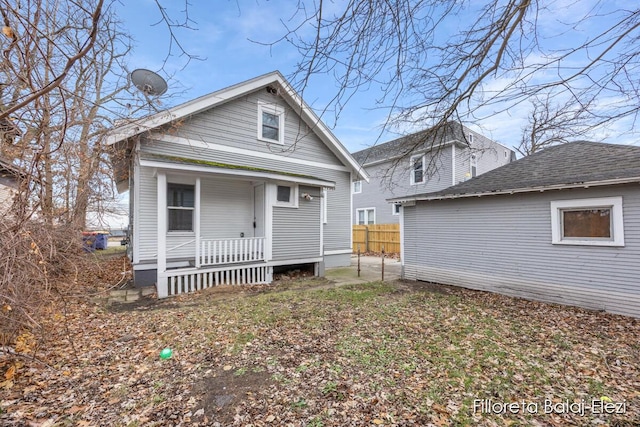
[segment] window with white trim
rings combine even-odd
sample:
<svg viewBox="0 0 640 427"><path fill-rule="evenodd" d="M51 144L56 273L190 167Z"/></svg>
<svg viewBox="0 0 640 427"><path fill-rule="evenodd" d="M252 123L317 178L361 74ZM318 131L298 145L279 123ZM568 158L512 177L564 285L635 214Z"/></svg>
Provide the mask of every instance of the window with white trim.
<svg viewBox="0 0 640 427"><path fill-rule="evenodd" d="M411 170L410 183L412 185L420 184L425 182L425 155L420 155L418 156L412 156L410 162L411 166Z"/></svg>
<svg viewBox="0 0 640 427"><path fill-rule="evenodd" d="M356 210L357 224L360 225L364 225L375 224L375 208L365 208Z"/></svg>
<svg viewBox="0 0 640 427"><path fill-rule="evenodd" d="M298 207L298 185L278 184L276 187L276 198L275 205L285 207Z"/></svg>
<svg viewBox="0 0 640 427"><path fill-rule="evenodd" d="M552 201L550 204L551 208L552 228L552 244L607 246L624 246L624 228L622 206L622 197L607 197L601 198Z"/></svg>
<svg viewBox="0 0 640 427"><path fill-rule="evenodd" d="M269 142L284 145L284 126L285 110L281 106L274 104L259 103L258 104L258 139Z"/></svg>
<svg viewBox="0 0 640 427"><path fill-rule="evenodd" d="M358 194L362 192L362 181L354 181L353 184L353 194Z"/></svg>
<svg viewBox="0 0 640 427"><path fill-rule="evenodd" d="M399 203L393 203L392 206L392 215L399 215L400 213L401 204Z"/></svg>
<svg viewBox="0 0 640 427"><path fill-rule="evenodd" d="M195 191L193 185L168 183L167 186L168 231L193 231L193 218L195 202Z"/></svg>

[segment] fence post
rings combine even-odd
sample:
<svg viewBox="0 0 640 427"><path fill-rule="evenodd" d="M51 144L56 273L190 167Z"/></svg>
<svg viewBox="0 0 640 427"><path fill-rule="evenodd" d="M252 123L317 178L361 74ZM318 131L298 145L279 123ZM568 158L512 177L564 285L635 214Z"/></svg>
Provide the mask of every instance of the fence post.
<svg viewBox="0 0 640 427"><path fill-rule="evenodd" d="M357 259L357 274L359 278L360 276L360 244L358 244Z"/></svg>
<svg viewBox="0 0 640 427"><path fill-rule="evenodd" d="M384 245L382 245L381 248L381 258L382 256L381 263L381 280L384 281L384 260L385 256Z"/></svg>
<svg viewBox="0 0 640 427"><path fill-rule="evenodd" d="M365 226L365 252L369 253L369 227L367 226Z"/></svg>

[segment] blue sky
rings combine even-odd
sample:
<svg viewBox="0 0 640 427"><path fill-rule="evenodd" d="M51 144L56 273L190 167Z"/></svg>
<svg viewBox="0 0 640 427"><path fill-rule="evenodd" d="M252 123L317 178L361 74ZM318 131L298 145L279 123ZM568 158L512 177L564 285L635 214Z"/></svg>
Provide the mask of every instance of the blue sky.
<svg viewBox="0 0 640 427"><path fill-rule="evenodd" d="M169 107L277 69L286 77L293 73L299 53L285 42L271 47L250 41L270 42L278 40L284 33L283 22L294 15L298 0L193 0L188 12L195 30L177 30L178 40L189 53L203 59L187 62L186 57L172 56L165 62L171 41L154 0L123 0L115 5L125 30L131 33L135 40L134 50L128 60L129 72L140 67L158 72L168 80L169 88L164 106ZM354 152L397 137L393 134L379 134L387 113L372 108L380 89L373 87L368 91L363 91L350 99L336 121L331 113L323 115L323 119L349 151ZM542 11L537 22L543 33L543 42L559 48L586 38L598 31L597 26L616 17L601 13L601 22L591 22L570 34L557 32L559 23L570 22L590 9L599 0L549 0L550 7ZM484 116L479 116L477 131L509 147L517 145L529 107L524 103L494 115L494 107L484 108ZM337 83L330 76L315 78L304 93L304 100L318 112L322 111L337 89ZM628 133L619 132L617 124L595 135L591 139L614 143L637 144L637 139ZM169 15L178 20L183 17L184 0L161 0ZM484 88L488 93L509 83L506 78L497 78ZM465 26L473 16L461 17L451 23L452 30ZM618 8L622 3L617 0L602 3L603 7ZM124 224L126 219L119 218L109 221L114 228ZM538 59L532 56L526 59L532 64ZM341 1L325 2L331 6ZM172 52L178 56L179 50L174 48Z"/></svg>
<svg viewBox="0 0 640 427"><path fill-rule="evenodd" d="M158 72L169 81L169 107L274 70L279 70L286 78L292 73L299 58L298 52L286 43L269 46L250 41L269 42L279 39L284 33L283 23L295 14L298 1L292 0L218 0L214 2L193 0L188 9L194 30L178 30L177 35L184 48L191 54L203 59L188 62L186 57L172 56L164 63L170 44L169 35L154 0L124 0L118 7L118 15L123 21L123 25L136 39L134 51L128 62L130 69L145 68ZM353 152L397 137L393 134L380 134L380 129L386 118L385 111L371 109L378 94L375 87L351 97L336 122L332 113L321 116L349 151ZM571 34L553 32L560 22L567 23L589 10L598 0L557 0L547 2L551 5L537 17L539 27L544 33L544 42L560 48L573 42L575 37L585 38L598 29L586 25ZM477 131L507 146L516 146L530 105L522 104L495 116L491 109L484 109L484 116L479 116ZM305 101L317 111L321 111L336 91L337 82L328 76L313 80L304 94ZM615 127L594 135L594 139L629 144L635 140L629 136L620 136ZM183 18L184 1L162 0L168 14L178 20ZM505 79L498 78L485 88L489 90L505 85ZM453 21L452 29L464 24L466 17ZM604 22L612 16L603 15ZM609 2L615 8L616 0ZM330 7L335 3L325 2ZM532 57L531 64L537 59Z"/></svg>
<svg viewBox="0 0 640 427"><path fill-rule="evenodd" d="M219 0L215 2L195 1L189 8L189 14L197 30L179 30L178 36L185 49L204 60L193 60L188 63L186 57L172 56L167 63L163 64L170 43L168 31L162 23L154 26L160 19L160 14L153 0L138 1L127 1L118 8L118 15L123 21L123 26L130 31L135 39L135 51L128 61L130 69L145 68L158 72L169 81L168 94L174 93L170 103L174 105L275 70L288 77L294 69L298 56L296 51L283 42L272 48L249 40L256 40L263 42L274 41L282 36L284 28L279 19L294 14L296 1L237 0ZM351 152L371 146L379 136L380 124L384 121L385 113L372 111L367 107L373 103L373 93L362 93L350 102L340 116L337 126L330 114L323 116L323 120L331 127L336 135ZM311 85L305 93L305 101L318 112L323 109L336 84L328 78ZM181 5L168 12L180 17L185 3L171 0L163 3Z"/></svg>

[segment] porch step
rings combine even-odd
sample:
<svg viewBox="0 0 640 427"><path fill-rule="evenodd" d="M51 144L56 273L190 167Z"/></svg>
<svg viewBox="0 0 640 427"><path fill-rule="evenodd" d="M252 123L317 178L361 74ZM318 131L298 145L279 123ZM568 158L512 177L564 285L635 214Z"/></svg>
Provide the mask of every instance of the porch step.
<svg viewBox="0 0 640 427"><path fill-rule="evenodd" d="M114 290L110 291L106 303L131 303L139 300L140 298L154 295L156 291L155 287L151 286L153 287L149 287L130 289L124 289Z"/></svg>

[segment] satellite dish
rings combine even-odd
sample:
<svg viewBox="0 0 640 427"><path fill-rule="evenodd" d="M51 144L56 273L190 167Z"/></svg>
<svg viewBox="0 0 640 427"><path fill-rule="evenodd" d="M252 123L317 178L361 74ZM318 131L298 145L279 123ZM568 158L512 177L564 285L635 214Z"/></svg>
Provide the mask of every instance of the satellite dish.
<svg viewBox="0 0 640 427"><path fill-rule="evenodd" d="M159 96L165 93L168 87L166 81L161 76L156 73L146 69L135 69L130 75L131 80L134 85L147 96Z"/></svg>

